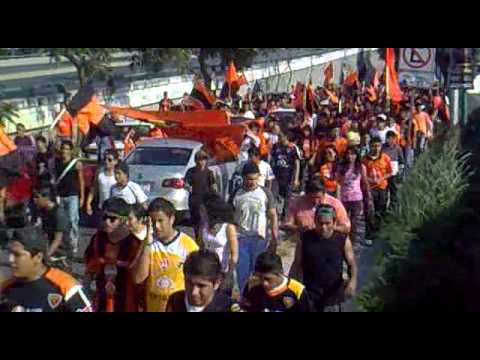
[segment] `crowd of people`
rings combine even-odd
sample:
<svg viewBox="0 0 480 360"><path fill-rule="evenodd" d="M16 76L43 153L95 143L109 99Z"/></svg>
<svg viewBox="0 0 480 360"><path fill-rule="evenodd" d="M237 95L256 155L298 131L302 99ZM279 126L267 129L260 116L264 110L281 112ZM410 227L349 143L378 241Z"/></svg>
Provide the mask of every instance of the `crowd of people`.
<svg viewBox="0 0 480 360"><path fill-rule="evenodd" d="M190 312L310 312L341 311L343 302L355 295L358 275L357 262L364 248L372 245L372 238L389 206L395 204L397 191L413 162L428 146L434 135L435 124L448 121L444 97L440 90L404 88L402 102L390 103L383 85L379 84L373 91L358 84L352 87L316 87L307 106L298 106L298 93L294 87L290 93L266 95L249 90L245 96L238 96L215 105L234 116L245 118L245 137L240 146L237 169L230 182L229 201L219 194L212 171L207 166L209 154L202 150L195 155L196 166L186 172L185 187L190 193L189 205L194 233L193 238L177 229L176 212L172 204L164 198L148 199L141 187L129 179L129 169L117 150L109 149L104 152L91 187L86 189L82 163L73 142L66 138L54 144L41 135L34 139L25 135L25 128L19 123L14 143L33 152L33 171L37 180L31 201L22 207L20 226L11 224L15 211L6 204L5 189L0 200L0 223L6 228L16 228L8 237L9 261L13 278L2 283L2 311ZM99 224L84 253L79 252L79 225L80 211L96 216ZM288 274L277 251L278 242L288 237L297 239L294 262ZM84 262L85 270L81 283L71 276L73 262ZM159 105L162 111L171 110L172 103L166 94ZM287 118L278 116L280 109L294 109ZM125 141L133 149L132 133L126 131Z"/></svg>

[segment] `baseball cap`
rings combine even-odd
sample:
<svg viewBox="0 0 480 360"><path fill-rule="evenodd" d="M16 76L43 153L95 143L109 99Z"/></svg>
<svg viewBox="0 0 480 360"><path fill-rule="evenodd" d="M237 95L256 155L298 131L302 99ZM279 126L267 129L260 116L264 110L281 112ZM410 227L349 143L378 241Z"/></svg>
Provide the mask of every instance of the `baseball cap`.
<svg viewBox="0 0 480 360"><path fill-rule="evenodd" d="M387 116L384 114L380 114L376 117L385 121L387 120Z"/></svg>

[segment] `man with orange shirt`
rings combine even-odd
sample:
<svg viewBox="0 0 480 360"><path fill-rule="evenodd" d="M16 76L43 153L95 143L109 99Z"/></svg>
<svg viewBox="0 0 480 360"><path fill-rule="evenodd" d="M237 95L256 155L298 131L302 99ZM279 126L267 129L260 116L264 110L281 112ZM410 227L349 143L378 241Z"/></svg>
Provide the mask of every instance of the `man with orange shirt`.
<svg viewBox="0 0 480 360"><path fill-rule="evenodd" d="M363 164L366 166L368 179L372 193L376 215L379 217L385 213L387 204L387 196L388 180L392 175L391 159L388 155L382 152L382 142L380 138L374 137L371 141L370 152L363 160Z"/></svg>
<svg viewBox="0 0 480 360"><path fill-rule="evenodd" d="M423 111L423 104L416 104L416 110L413 116L413 120L414 140L413 138L415 152L417 156L425 150L426 140L428 134L429 124L431 122L430 117L427 113Z"/></svg>

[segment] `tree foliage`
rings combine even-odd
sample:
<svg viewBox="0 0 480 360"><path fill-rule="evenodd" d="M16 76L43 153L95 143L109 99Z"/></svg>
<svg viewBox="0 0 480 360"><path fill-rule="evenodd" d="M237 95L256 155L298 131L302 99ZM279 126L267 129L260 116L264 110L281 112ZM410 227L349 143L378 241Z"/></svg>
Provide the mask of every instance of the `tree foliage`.
<svg viewBox="0 0 480 360"><path fill-rule="evenodd" d="M114 53L118 52L120 48L45 48L44 51L56 61L59 62L64 58L66 59L76 68L79 81L81 86L82 86L95 75L104 75L110 73Z"/></svg>
<svg viewBox="0 0 480 360"><path fill-rule="evenodd" d="M17 118L19 115L18 111L18 107L14 104L5 102L1 103L0 104L0 122L5 122L3 121L7 120L13 123L14 123L14 118Z"/></svg>

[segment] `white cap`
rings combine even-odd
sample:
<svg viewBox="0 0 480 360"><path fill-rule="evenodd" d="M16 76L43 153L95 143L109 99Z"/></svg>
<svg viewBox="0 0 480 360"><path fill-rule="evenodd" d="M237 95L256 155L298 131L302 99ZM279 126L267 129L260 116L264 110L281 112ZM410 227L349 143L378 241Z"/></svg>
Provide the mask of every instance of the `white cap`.
<svg viewBox="0 0 480 360"><path fill-rule="evenodd" d="M376 117L379 118L380 118L384 120L385 122L387 120L387 116L385 114L381 114Z"/></svg>
<svg viewBox="0 0 480 360"><path fill-rule="evenodd" d="M255 116L252 111L248 110L250 111L245 112L244 117L244 118L252 120L256 119L255 118Z"/></svg>

